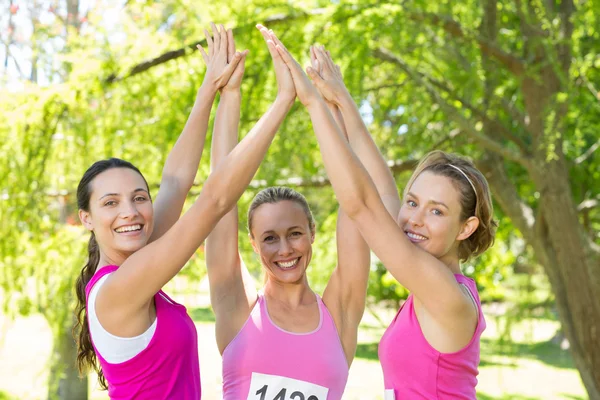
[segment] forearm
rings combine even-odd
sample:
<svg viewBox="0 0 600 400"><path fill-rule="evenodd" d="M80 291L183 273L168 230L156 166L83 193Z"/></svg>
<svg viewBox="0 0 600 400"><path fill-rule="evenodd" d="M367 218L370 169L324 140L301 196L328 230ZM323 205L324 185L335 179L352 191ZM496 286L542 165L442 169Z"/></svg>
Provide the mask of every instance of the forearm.
<svg viewBox="0 0 600 400"><path fill-rule="evenodd" d="M208 237L205 245L206 263L211 283L218 281L222 278L232 278L233 269L238 263L238 212L235 205L217 224ZM238 140L238 129L240 114L241 95L240 90L223 90L220 99L215 118L211 149L211 170L215 170L237 144Z"/></svg>
<svg viewBox="0 0 600 400"><path fill-rule="evenodd" d="M348 141L347 127L346 129L345 125L344 120L340 110L338 106L335 104L328 102L327 101L327 106L335 121L337 125Z"/></svg>
<svg viewBox="0 0 600 400"><path fill-rule="evenodd" d="M216 94L216 89L203 85L198 91L197 97L189 117L183 130L177 141L168 156L163 171L163 180L168 180L176 184L178 187L189 190L193 184L204 147L210 113Z"/></svg>
<svg viewBox="0 0 600 400"><path fill-rule="evenodd" d="M349 144L337 126L325 103L321 101L310 105L308 109L327 173L341 207L348 216L352 218L359 210L361 206L366 205L369 198L378 197L377 191L369 175L353 152Z"/></svg>
<svg viewBox="0 0 600 400"><path fill-rule="evenodd" d="M205 184L204 190L208 190L224 210L230 209L236 202L252 179L264 157L272 141L274 136L292 105L293 101L282 100L278 98L252 129L217 167L211 175Z"/></svg>
<svg viewBox="0 0 600 400"><path fill-rule="evenodd" d="M380 195L397 194L397 188L392 174L386 162L372 138L366 127L357 107L349 93L346 92L339 96L339 108L346 125L348 138L351 148L369 173Z"/></svg>
<svg viewBox="0 0 600 400"><path fill-rule="evenodd" d="M241 94L239 89L235 90L224 90L221 95L219 104L216 113L211 148L211 170L214 170L221 161L225 159L238 142L238 130L240 118Z"/></svg>

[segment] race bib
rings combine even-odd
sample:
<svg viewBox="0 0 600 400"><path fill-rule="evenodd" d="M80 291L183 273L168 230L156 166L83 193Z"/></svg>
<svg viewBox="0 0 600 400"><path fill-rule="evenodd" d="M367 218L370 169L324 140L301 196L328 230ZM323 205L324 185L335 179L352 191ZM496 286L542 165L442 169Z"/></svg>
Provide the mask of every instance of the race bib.
<svg viewBox="0 0 600 400"><path fill-rule="evenodd" d="M307 382L290 378L272 375L256 373L252 373L251 385L247 399L250 400L326 400L329 388Z"/></svg>
<svg viewBox="0 0 600 400"><path fill-rule="evenodd" d="M384 400L396 400L395 394L393 389L386 389L384 393Z"/></svg>

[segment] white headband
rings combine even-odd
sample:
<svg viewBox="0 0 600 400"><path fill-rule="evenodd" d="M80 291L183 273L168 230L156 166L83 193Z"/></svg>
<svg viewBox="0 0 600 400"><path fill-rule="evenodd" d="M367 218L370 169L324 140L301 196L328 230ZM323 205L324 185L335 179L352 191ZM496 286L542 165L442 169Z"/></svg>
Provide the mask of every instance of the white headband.
<svg viewBox="0 0 600 400"><path fill-rule="evenodd" d="M467 180L471 186L473 190L476 197L476 204L478 203L478 199L477 192L474 185L472 181L463 170L456 166L452 164L447 164L452 167L461 173Z"/></svg>

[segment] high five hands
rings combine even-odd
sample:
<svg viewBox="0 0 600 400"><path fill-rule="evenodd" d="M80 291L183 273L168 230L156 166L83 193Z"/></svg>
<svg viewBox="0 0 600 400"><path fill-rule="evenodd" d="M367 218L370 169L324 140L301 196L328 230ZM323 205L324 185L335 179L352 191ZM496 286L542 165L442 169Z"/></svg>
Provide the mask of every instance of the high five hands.
<svg viewBox="0 0 600 400"><path fill-rule="evenodd" d="M207 66L207 70L204 79L203 85L210 85L214 90L223 91L239 89L244 72L246 55L248 54L248 50L241 52L236 51L232 30L226 30L222 24L219 29L214 23L210 23L213 33L212 37L208 31L204 29L208 48L208 53L199 45L197 46Z"/></svg>
<svg viewBox="0 0 600 400"><path fill-rule="evenodd" d="M339 65L334 64L329 51L325 50L325 46L310 46L310 55L312 68L308 70L309 76L320 93L325 99L329 103L339 106L341 96L348 93L345 86Z"/></svg>
<svg viewBox="0 0 600 400"><path fill-rule="evenodd" d="M323 102L323 99L302 68L285 47L274 33L274 32L259 24L257 26L264 38L271 54L278 76L279 83L279 76L284 76L283 67L287 69L291 77L296 94L298 98L304 106L308 108ZM307 70L309 74L315 76L319 74L310 66Z"/></svg>
<svg viewBox="0 0 600 400"><path fill-rule="evenodd" d="M329 104L339 105L339 100L341 96L347 94L347 90L344 84L341 72L340 67L333 62L329 51L325 50L324 46L311 46L310 50L311 66L307 68L308 78L302 68L275 34L274 32L259 24L257 26L264 38L267 44L277 71L284 64L287 68L295 86L295 90L300 101L307 107L323 99ZM279 75L285 75L280 70Z"/></svg>

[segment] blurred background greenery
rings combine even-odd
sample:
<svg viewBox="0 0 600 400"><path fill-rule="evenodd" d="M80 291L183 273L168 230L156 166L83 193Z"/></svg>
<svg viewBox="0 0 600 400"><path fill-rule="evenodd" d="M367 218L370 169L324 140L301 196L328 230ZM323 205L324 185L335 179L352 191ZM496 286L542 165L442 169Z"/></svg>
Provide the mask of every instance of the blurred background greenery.
<svg viewBox="0 0 600 400"><path fill-rule="evenodd" d="M183 127L204 74L204 65L195 47L212 20L234 28L238 49L250 49L243 86L241 135L248 131L274 99L276 88L269 53L254 25L259 22L272 27L303 64L307 64L309 44L325 44L340 68L370 130L394 172L400 191L416 161L433 148L463 153L473 158L490 182L500 225L495 246L480 258L464 265L464 273L477 279L490 329L482 341L482 360L479 390L481 399L600 399L600 213L597 205L600 200L600 70L600 2L587 0L373 1L278 1L274 0L190 1L3 0L0 4L0 156L0 399L26 398L79 399L89 390L90 398L104 398L92 380L80 380L73 365L73 282L85 260L87 235L78 223L74 188L86 168L96 160L113 156L129 160L141 169L156 195L164 159ZM304 193L314 210L318 229L309 281L320 293L336 260L334 235L337 204L328 184L306 110L297 103L282 127L256 177L239 204L242 217L255 193L267 185L286 184ZM367 312L362 326L358 353L347 391L348 398L375 398L383 392L376 348L381 334L407 293L375 259L372 265ZM205 387L205 398L217 398L220 360L214 349L210 309L207 302L203 253L201 248L169 288L184 300L202 332L209 336L201 359ZM259 283L261 268L246 240L241 241L244 259ZM193 201L210 169L206 151L188 202ZM240 223L240 236L246 238L245 225Z"/></svg>

